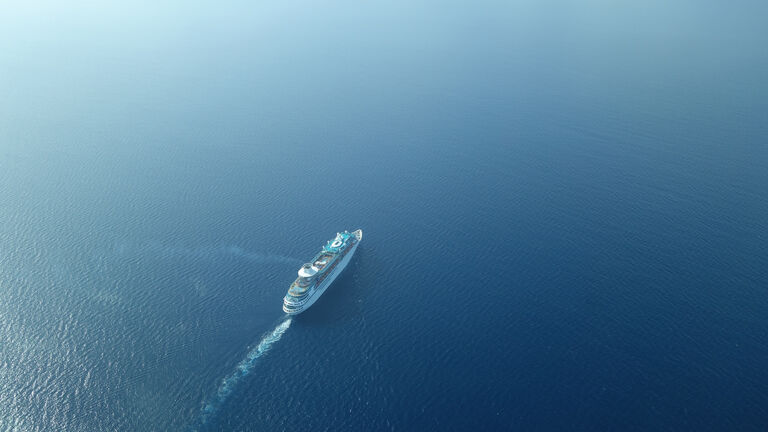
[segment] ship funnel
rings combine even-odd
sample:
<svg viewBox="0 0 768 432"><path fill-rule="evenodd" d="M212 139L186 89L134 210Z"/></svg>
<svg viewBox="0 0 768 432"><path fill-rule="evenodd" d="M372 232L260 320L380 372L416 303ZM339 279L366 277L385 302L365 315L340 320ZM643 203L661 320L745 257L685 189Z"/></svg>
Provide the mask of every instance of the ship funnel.
<svg viewBox="0 0 768 432"><path fill-rule="evenodd" d="M298 276L301 277L305 278L314 276L317 272L319 270L310 263L305 263L298 271Z"/></svg>

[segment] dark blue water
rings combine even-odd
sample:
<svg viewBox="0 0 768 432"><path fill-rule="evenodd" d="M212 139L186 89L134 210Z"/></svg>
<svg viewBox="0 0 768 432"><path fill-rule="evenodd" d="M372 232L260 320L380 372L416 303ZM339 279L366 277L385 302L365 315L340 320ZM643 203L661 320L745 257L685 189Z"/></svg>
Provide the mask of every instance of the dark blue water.
<svg viewBox="0 0 768 432"><path fill-rule="evenodd" d="M0 431L635 430L768 430L768 47L764 3L579 1L523 2L231 2L135 3L122 5L26 3L0 5ZM309 311L289 321L281 312L281 300L298 267L338 230L363 228L365 240L345 273Z"/></svg>

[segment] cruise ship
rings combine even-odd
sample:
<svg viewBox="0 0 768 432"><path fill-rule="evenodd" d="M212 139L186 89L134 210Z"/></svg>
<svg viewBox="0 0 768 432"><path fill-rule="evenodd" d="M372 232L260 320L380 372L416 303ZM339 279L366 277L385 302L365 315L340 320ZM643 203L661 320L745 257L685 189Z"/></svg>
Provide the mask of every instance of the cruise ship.
<svg viewBox="0 0 768 432"><path fill-rule="evenodd" d="M335 238L329 241L313 259L310 263L304 264L298 271L298 277L291 285L284 298L283 311L290 315L296 315L308 309L325 291L348 264L360 243L362 239L362 230L359 229L353 232L345 231L337 234Z"/></svg>

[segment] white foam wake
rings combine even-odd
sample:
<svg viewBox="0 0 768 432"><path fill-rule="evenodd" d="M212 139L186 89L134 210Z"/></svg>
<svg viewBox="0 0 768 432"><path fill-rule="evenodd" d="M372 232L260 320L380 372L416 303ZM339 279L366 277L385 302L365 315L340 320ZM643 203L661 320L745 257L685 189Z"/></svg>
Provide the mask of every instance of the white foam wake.
<svg viewBox="0 0 768 432"><path fill-rule="evenodd" d="M278 341L291 325L291 318L287 318L281 323L271 332L265 335L256 347L249 351L245 358L236 366L235 371L223 379L220 384L215 395L202 406L199 422L200 427L206 425L226 400L240 381L249 375L259 359L265 355L274 343ZM195 431L198 429L191 429Z"/></svg>

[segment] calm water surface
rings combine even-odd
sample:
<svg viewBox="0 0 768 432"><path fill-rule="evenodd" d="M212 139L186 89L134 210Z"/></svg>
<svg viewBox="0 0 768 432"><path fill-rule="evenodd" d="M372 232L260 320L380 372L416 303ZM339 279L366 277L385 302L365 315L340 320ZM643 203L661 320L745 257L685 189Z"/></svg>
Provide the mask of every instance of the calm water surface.
<svg viewBox="0 0 768 432"><path fill-rule="evenodd" d="M636 430L768 430L768 83L767 6L762 2L729 2L487 1L476 2L207 2L139 2L108 6L97 3L11 2L0 6L0 431ZM338 230L364 228L365 240L345 273L311 310L288 322L280 302L298 267Z"/></svg>

